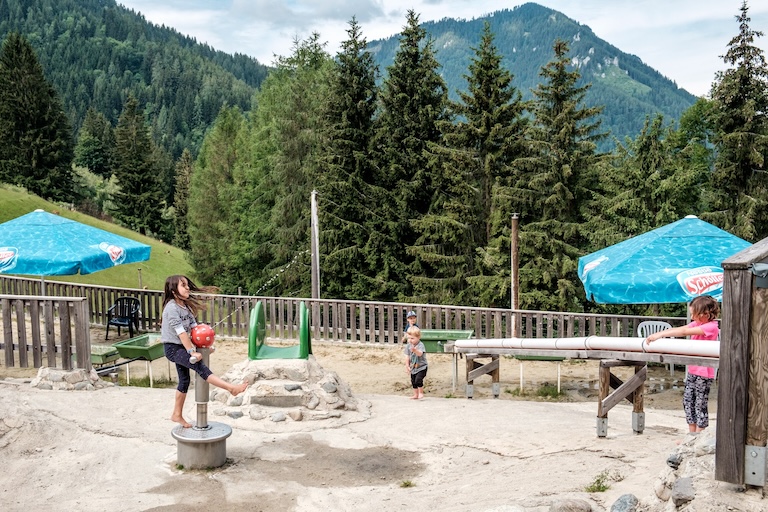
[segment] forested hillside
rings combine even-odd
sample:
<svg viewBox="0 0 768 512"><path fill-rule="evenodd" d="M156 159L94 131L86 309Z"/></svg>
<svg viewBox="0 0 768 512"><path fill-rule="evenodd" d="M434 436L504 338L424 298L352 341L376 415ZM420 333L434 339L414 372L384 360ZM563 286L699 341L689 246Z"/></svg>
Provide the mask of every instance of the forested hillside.
<svg viewBox="0 0 768 512"><path fill-rule="evenodd" d="M171 28L157 26L147 22L141 15L116 4L115 0L1 0L0 5L0 44L10 32L19 32L28 40L34 49L48 79L60 94L73 134L77 135L90 106L104 115L115 126L127 94L132 93L145 111L153 139L177 159L186 147L196 154L205 131L212 123L224 104L250 110L253 93L267 75L269 69L246 55L228 55L180 34Z"/></svg>
<svg viewBox="0 0 768 512"><path fill-rule="evenodd" d="M569 42L571 63L581 72L580 85L593 84L584 99L587 106L604 106L602 128L612 135L600 147L613 147L613 138L623 141L627 136L634 137L642 128L646 117L661 114L668 120L676 120L696 101L695 97L645 64L636 56L627 54L596 36L590 28L575 21L558 12L534 3L529 3L515 8L498 11L488 16L470 20L445 19L435 22L425 22L422 26L434 40L437 61L441 64L441 74L447 84L451 97L455 99L458 91L467 90L466 71L473 53L471 49L479 44L483 25L487 20L496 36L496 43L504 65L514 76L514 85L521 90L524 99L531 99L531 90L541 82L539 70L551 57L552 46L556 38ZM391 65L398 46L398 36L382 40L370 41L370 48L382 70Z"/></svg>

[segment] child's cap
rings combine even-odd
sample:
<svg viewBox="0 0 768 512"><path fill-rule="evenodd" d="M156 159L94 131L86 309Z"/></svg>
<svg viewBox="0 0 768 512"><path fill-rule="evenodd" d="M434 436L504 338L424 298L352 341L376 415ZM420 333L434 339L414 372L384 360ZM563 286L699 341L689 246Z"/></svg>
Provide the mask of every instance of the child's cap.
<svg viewBox="0 0 768 512"><path fill-rule="evenodd" d="M413 317L416 317L417 315L415 311L410 311L409 313L408 311L407 318Z"/></svg>

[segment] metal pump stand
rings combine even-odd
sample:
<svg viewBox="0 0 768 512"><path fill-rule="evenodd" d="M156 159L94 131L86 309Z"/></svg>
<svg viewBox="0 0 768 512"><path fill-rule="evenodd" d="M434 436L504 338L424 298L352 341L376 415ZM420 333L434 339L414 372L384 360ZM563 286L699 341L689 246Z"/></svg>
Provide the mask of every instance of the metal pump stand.
<svg viewBox="0 0 768 512"><path fill-rule="evenodd" d="M223 423L213 422L209 423L207 419L207 407L209 399L209 384L200 376L196 374L195 383L195 396L197 412L196 423L192 428L186 428L178 424L172 431L172 435L177 441L177 464L188 469L203 469L219 467L226 463L226 440L232 433L231 427ZM197 348L202 355L202 361L208 366L210 352L210 348Z"/></svg>

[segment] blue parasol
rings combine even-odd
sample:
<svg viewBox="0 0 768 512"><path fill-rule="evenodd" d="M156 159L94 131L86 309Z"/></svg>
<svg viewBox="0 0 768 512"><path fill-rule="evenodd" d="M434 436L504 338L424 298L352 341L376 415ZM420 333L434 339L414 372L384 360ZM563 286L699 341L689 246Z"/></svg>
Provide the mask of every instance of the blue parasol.
<svg viewBox="0 0 768 512"><path fill-rule="evenodd" d="M145 261L150 258L150 246L111 233L85 224L40 210L36 210L0 225L0 274L13 274L47 276L60 275L88 274L123 264Z"/></svg>
<svg viewBox="0 0 768 512"><path fill-rule="evenodd" d="M691 215L678 221L626 240L583 257L579 259L578 272L588 299L604 304L653 304L687 302L699 295L711 295L718 301L722 300L723 271L721 264L723 260L749 247L750 243Z"/></svg>

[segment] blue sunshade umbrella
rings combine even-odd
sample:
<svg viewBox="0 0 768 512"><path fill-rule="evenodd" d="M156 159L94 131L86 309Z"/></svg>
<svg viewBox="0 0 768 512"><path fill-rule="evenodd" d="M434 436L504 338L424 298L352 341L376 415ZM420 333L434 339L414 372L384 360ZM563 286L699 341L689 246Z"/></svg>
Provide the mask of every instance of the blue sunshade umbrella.
<svg viewBox="0 0 768 512"><path fill-rule="evenodd" d="M722 261L750 246L746 241L693 216L688 216L678 221L626 240L583 257L579 259L578 272L588 298L598 303L615 304L653 304L687 302L699 295L711 295L718 301L722 301L723 270L721 266Z"/></svg>
<svg viewBox="0 0 768 512"><path fill-rule="evenodd" d="M150 258L150 246L111 233L85 224L40 210L36 210L0 225L0 274L16 274L46 276L61 275L88 274L123 264L145 261Z"/></svg>

